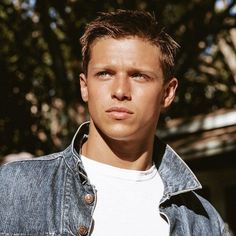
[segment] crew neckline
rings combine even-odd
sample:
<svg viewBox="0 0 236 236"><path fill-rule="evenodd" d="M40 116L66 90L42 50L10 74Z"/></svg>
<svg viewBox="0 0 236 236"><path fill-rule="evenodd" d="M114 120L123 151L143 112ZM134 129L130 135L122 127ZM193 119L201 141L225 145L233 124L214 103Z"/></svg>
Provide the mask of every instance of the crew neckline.
<svg viewBox="0 0 236 236"><path fill-rule="evenodd" d="M112 166L108 164L102 163L89 158L83 155L81 155L81 159L84 166L86 172L93 173L99 173L100 176L105 176L122 180L127 180L135 182L140 182L149 180L153 178L154 178L157 173L157 170L154 164L147 170L142 171L138 170L126 169Z"/></svg>

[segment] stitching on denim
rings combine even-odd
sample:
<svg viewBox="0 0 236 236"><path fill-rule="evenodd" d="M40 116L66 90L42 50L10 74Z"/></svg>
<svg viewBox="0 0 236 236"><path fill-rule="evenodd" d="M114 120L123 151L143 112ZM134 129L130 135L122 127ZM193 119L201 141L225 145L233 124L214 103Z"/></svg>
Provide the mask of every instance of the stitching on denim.
<svg viewBox="0 0 236 236"><path fill-rule="evenodd" d="M71 194L70 191L72 183L71 179L72 173L68 171L67 174L65 184L64 202L64 213L63 211L64 225L65 226L64 229L65 231L69 231L67 229L69 228L69 224L68 222L69 218L68 214L69 208L69 203L71 198Z"/></svg>
<svg viewBox="0 0 236 236"><path fill-rule="evenodd" d="M0 166L1 167L5 167L16 163L20 163L40 161L51 161L56 159L63 158L62 152L57 152L59 153L55 153L39 157L34 157L30 159L16 160L9 162L6 163ZM0 235L1 236L1 233Z"/></svg>
<svg viewBox="0 0 236 236"><path fill-rule="evenodd" d="M66 185L68 170L65 165L64 167L65 169L63 178L62 195L63 195L61 199L62 199L61 202L61 209L60 224L60 232L63 233L63 222L65 222L64 216L64 212L65 206L64 207L65 202L65 198L64 200L67 191L66 190Z"/></svg>

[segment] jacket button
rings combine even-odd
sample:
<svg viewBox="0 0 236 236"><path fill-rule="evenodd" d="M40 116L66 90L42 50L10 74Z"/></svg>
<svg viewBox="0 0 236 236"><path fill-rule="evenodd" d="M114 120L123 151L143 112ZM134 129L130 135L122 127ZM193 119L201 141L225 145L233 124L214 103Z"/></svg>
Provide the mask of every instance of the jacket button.
<svg viewBox="0 0 236 236"><path fill-rule="evenodd" d="M92 204L94 201L94 196L91 194L86 194L84 197L86 203L88 204Z"/></svg>
<svg viewBox="0 0 236 236"><path fill-rule="evenodd" d="M88 231L87 227L86 227L82 225L81 225L78 230L78 232L80 236L84 236L87 235Z"/></svg>

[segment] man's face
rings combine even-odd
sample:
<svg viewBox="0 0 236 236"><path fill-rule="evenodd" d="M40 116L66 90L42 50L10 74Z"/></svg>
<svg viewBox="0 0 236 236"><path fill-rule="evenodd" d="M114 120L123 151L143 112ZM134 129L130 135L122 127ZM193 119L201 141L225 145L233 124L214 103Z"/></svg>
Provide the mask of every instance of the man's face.
<svg viewBox="0 0 236 236"><path fill-rule="evenodd" d="M137 37L131 37L121 39L105 38L97 40L91 45L91 57L88 64L87 77L82 73L80 77L81 85L81 92L83 100L88 103L91 123L90 130L92 126L108 138L119 140L137 140L146 139L147 135L152 135L154 134L161 109L168 106L174 98L175 90L177 86L177 80L174 78L168 82L164 83L163 72L160 63L160 49L149 42Z"/></svg>

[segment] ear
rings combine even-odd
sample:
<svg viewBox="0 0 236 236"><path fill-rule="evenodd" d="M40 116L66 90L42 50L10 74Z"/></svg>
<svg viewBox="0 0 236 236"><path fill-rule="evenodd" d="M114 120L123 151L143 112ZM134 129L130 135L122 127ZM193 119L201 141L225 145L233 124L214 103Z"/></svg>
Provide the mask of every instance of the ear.
<svg viewBox="0 0 236 236"><path fill-rule="evenodd" d="M170 79L172 80L167 81L164 85L164 93L163 97L162 106L163 108L167 108L172 102L175 97L175 93L178 86L178 80L175 78Z"/></svg>
<svg viewBox="0 0 236 236"><path fill-rule="evenodd" d="M84 73L81 73L80 76L80 86L81 96L84 102L87 102L88 100L88 92L87 83L87 79Z"/></svg>

